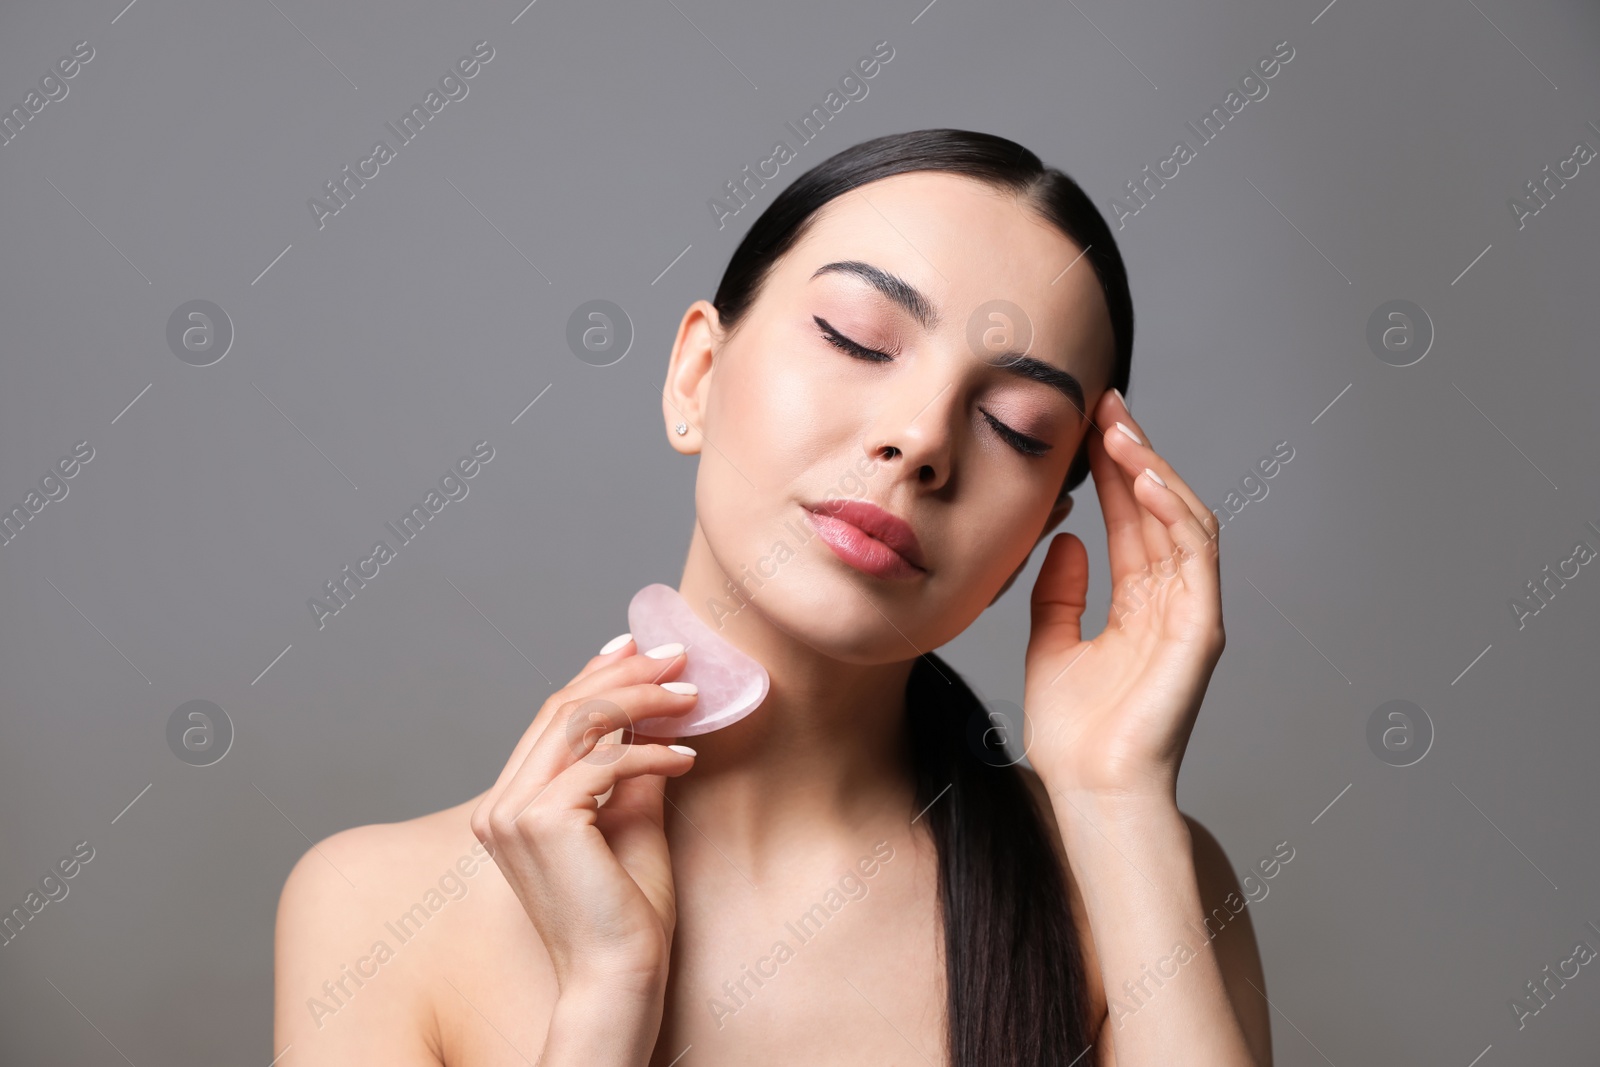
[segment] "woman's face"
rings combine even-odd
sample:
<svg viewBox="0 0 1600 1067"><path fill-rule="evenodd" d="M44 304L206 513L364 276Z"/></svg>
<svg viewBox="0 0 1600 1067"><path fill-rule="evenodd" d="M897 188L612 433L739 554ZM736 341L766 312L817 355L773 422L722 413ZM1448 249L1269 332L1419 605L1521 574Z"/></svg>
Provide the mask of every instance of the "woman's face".
<svg viewBox="0 0 1600 1067"><path fill-rule="evenodd" d="M1108 384L1114 338L1100 287L1080 248L1010 195L968 178L919 171L874 182L837 198L818 213L805 237L777 263L738 331L723 337L710 304L700 300L684 318L669 373L665 411L669 425L686 419L691 433L667 435L678 449L701 454L696 489L697 522L717 588L684 589L715 627L738 626L756 611L776 628L834 658L858 664L904 660L944 644L968 626L994 598L1041 537L1072 459L1089 428L1085 417ZM916 544L891 550L895 539L859 510L833 512L841 502L866 502L903 521ZM1037 363L1001 358L1012 350ZM747 608L724 582L736 582Z"/></svg>

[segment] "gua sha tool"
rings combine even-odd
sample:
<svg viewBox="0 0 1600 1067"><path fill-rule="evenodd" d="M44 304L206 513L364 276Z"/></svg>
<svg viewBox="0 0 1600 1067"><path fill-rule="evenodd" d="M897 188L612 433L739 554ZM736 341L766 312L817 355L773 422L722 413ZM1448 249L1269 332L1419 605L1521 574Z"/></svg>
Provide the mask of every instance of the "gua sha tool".
<svg viewBox="0 0 1600 1067"><path fill-rule="evenodd" d="M687 664L679 678L698 686L697 705L684 716L646 718L632 725L635 735L687 737L711 732L740 720L756 709L769 693L770 678L761 664L732 645L698 617L675 589L657 582L641 589L631 600L628 610L629 628L640 652L671 642L683 643L687 651Z"/></svg>

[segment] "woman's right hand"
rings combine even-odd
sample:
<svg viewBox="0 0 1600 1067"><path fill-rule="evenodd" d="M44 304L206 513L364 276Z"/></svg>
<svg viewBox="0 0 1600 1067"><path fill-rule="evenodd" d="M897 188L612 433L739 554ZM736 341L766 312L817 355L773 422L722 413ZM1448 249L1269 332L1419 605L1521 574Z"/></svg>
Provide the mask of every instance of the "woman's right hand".
<svg viewBox="0 0 1600 1067"><path fill-rule="evenodd" d="M664 990L676 917L675 896L663 820L665 776L678 776L694 765L692 750L632 737L631 724L650 717L682 715L698 701L691 684L671 682L687 665L681 644L639 653L630 637L621 647L593 658L576 677L546 700L493 785L473 812L469 823L523 904L550 956L563 994L602 987L659 997ZM621 743L600 743L601 737L624 728Z"/></svg>

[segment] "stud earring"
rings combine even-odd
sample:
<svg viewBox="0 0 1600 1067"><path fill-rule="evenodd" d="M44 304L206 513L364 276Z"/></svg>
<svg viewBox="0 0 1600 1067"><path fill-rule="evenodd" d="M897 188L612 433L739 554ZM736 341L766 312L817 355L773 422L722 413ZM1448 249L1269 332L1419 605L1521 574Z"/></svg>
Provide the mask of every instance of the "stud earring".
<svg viewBox="0 0 1600 1067"><path fill-rule="evenodd" d="M680 435L685 435L688 431L688 427L686 423L681 421L676 424L675 429L676 433Z"/></svg>

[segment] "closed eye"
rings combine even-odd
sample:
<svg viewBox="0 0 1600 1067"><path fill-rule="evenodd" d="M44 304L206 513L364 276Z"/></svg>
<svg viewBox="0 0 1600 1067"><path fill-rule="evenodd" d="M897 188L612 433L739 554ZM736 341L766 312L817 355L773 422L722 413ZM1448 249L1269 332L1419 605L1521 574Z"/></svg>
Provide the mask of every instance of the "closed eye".
<svg viewBox="0 0 1600 1067"><path fill-rule="evenodd" d="M986 420L1004 440L1018 451L1026 455L1034 457L1041 456L1050 451L1053 446L1046 442L1014 430L995 418L987 412L982 412Z"/></svg>
<svg viewBox="0 0 1600 1067"><path fill-rule="evenodd" d="M813 318L827 343L865 362L880 363L893 361L893 357L886 353L868 348L841 334L824 319L814 314ZM987 422L1006 443L1022 454L1032 457L1043 456L1054 447L1048 443L1015 430L986 412L982 412Z"/></svg>
<svg viewBox="0 0 1600 1067"><path fill-rule="evenodd" d="M856 357L869 362L891 362L893 357L886 353L867 348L842 335L824 319L814 315L813 318L828 343Z"/></svg>

